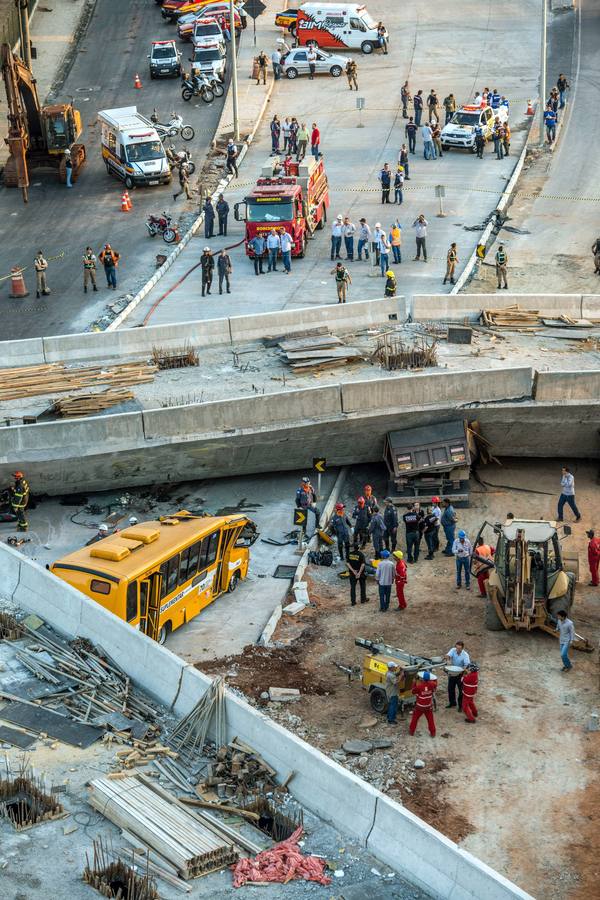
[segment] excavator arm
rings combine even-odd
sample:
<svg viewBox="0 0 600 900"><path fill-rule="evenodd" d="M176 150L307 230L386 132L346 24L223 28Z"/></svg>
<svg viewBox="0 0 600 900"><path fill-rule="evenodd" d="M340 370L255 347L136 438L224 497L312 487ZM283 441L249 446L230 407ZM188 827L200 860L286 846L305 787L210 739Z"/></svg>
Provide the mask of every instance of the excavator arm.
<svg viewBox="0 0 600 900"><path fill-rule="evenodd" d="M26 152L31 148L44 150L45 140L42 113L39 102L35 79L26 64L13 53L9 45L5 43L0 50L2 73L7 98L9 131L6 141L10 151L10 157L5 168L4 177L5 183L18 186L22 189L25 202L27 202L27 191L29 181Z"/></svg>

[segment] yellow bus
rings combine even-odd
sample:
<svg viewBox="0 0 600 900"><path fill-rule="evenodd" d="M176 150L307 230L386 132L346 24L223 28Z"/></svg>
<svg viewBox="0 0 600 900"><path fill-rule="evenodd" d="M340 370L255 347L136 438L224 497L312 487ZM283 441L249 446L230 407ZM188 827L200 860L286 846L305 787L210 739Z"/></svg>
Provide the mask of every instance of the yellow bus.
<svg viewBox="0 0 600 900"><path fill-rule="evenodd" d="M141 522L84 547L57 560L49 567L50 571L111 612L162 644L169 633L193 618L205 607L225 592L232 592L247 574L249 562L249 548L258 536L255 524L244 515L213 516L196 516L184 510L155 521Z"/></svg>

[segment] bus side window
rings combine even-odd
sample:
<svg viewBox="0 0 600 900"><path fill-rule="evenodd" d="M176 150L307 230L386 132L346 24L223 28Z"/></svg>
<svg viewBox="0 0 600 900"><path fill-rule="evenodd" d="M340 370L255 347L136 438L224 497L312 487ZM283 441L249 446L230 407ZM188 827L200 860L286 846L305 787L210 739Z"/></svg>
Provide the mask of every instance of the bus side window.
<svg viewBox="0 0 600 900"><path fill-rule="evenodd" d="M137 618L138 612L138 581L133 581L128 585L126 597L126 618L127 622L130 622Z"/></svg>
<svg viewBox="0 0 600 900"><path fill-rule="evenodd" d="M147 614L148 598L149 581L142 581L140 584L140 615L142 619L146 618Z"/></svg>
<svg viewBox="0 0 600 900"><path fill-rule="evenodd" d="M183 550L181 554L181 557L179 573L179 584L180 586L186 582L189 578L188 573L189 561L190 553L193 548L194 547L190 547Z"/></svg>
<svg viewBox="0 0 600 900"><path fill-rule="evenodd" d="M179 553L170 559L168 565L167 588L167 594L168 594L175 590L178 583L179 567L179 562L180 560Z"/></svg>
<svg viewBox="0 0 600 900"><path fill-rule="evenodd" d="M213 532L208 538L208 548L206 562L206 567L210 567L216 560L217 556L220 534L220 532Z"/></svg>
<svg viewBox="0 0 600 900"><path fill-rule="evenodd" d="M201 563L203 551L203 541L198 541L189 548L189 560L187 574L187 579L194 577L198 571L202 569L202 565Z"/></svg>
<svg viewBox="0 0 600 900"><path fill-rule="evenodd" d="M161 582L161 600L165 598L167 591L167 579L169 562L167 561L162 564L160 568Z"/></svg>

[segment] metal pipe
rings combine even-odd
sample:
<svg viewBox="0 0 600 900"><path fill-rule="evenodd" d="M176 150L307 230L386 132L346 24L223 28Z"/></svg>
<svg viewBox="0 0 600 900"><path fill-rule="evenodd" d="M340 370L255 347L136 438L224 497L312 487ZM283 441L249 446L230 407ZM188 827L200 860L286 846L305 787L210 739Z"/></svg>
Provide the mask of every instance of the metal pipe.
<svg viewBox="0 0 600 900"><path fill-rule="evenodd" d="M546 65L547 47L547 4L548 0L542 0L541 44L540 59L540 109L539 113L540 119L539 147L543 147L545 142L545 134L544 115L546 103L547 79L547 69Z"/></svg>
<svg viewBox="0 0 600 900"><path fill-rule="evenodd" d="M233 110L234 140L238 142L240 137L239 124L238 101L237 68L237 56L236 43L235 20L235 11L234 0L230 0L230 28L231 42L232 64L232 88Z"/></svg>
<svg viewBox="0 0 600 900"><path fill-rule="evenodd" d="M14 0L19 10L21 37L21 53L24 61L30 70L32 69L31 46L29 24L29 19L28 0Z"/></svg>

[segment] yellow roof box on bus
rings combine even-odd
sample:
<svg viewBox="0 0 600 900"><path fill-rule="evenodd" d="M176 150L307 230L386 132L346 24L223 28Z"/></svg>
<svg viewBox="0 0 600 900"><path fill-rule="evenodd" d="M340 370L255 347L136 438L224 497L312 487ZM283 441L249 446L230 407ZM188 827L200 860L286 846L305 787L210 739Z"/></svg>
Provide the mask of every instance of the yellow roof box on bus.
<svg viewBox="0 0 600 900"><path fill-rule="evenodd" d="M150 524L137 524L137 525L128 527L128 528L121 532L121 537L140 542L147 545L159 539L160 533L159 529Z"/></svg>
<svg viewBox="0 0 600 900"><path fill-rule="evenodd" d="M132 551L143 545L139 540L132 540L124 539L124 535L120 534L118 539L104 540L92 546L90 552L90 556L97 558L115 561L121 561L130 555Z"/></svg>

